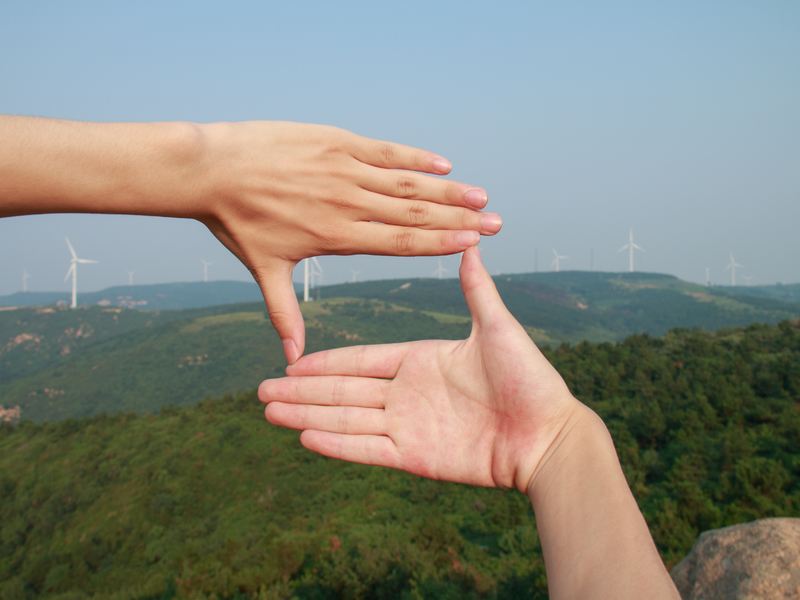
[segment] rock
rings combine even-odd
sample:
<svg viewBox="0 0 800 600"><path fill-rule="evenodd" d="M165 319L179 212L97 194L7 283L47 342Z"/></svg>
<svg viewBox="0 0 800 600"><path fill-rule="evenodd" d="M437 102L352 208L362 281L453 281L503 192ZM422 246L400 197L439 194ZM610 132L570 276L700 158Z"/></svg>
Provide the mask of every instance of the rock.
<svg viewBox="0 0 800 600"><path fill-rule="evenodd" d="M800 598L800 518L771 518L705 532L699 536L689 554L673 569L671 574L683 600L763 600Z"/></svg>

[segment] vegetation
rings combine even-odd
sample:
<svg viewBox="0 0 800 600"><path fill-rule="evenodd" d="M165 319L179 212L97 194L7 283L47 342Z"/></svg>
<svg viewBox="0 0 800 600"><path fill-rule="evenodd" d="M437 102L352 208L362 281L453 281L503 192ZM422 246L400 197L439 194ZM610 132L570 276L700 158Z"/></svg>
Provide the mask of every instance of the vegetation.
<svg viewBox="0 0 800 600"><path fill-rule="evenodd" d="M366 599L546 597L546 583L534 518L527 499L516 491L474 488L425 480L390 470L352 465L319 457L299 447L296 433L268 426L253 391L139 418L133 413L4 428L0 434L0 598L231 598ZM698 533L706 529L769 516L800 516L800 323L786 321L774 326L756 325L710 333L700 330L674 329L661 339L636 334L619 343L565 345L544 349L577 396L604 417L615 440L626 475L668 567L684 557ZM318 304L316 308L346 330L349 320L384 305Z"/></svg>
<svg viewBox="0 0 800 600"><path fill-rule="evenodd" d="M139 414L158 411L164 403L183 407L208 396L216 397L256 386L263 378L281 375L285 364L280 343L266 319L262 302L172 311L143 311L109 307L83 307L74 311L64 308L22 308L0 311L0 397L4 407L20 405L23 418L40 422L132 410ZM701 327L708 330L800 317L800 305L764 298L738 296L684 282L667 275L566 272L495 277L505 303L538 344L616 341L637 332L660 336L674 326ZM457 280L368 281L323 288L324 300L302 305L307 324L307 351L359 343L384 343L426 338L461 338L469 332L469 315ZM161 286L138 286L154 296L171 294L165 302L202 289L218 300L232 291L210 284Z"/></svg>

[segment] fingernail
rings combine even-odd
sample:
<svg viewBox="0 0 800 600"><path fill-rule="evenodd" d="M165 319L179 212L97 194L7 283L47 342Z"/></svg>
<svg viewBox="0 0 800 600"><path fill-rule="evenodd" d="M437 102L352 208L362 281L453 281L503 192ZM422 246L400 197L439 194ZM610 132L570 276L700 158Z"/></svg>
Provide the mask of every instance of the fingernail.
<svg viewBox="0 0 800 600"><path fill-rule="evenodd" d="M481 223L484 231L495 233L499 231L502 226L502 218L498 214L494 213L487 213L482 216Z"/></svg>
<svg viewBox="0 0 800 600"><path fill-rule="evenodd" d="M434 166L434 170L440 173L446 174L450 172L452 168L452 163L448 160L444 158L439 158L434 161L433 166Z"/></svg>
<svg viewBox="0 0 800 600"><path fill-rule="evenodd" d="M488 200L488 196L486 192L482 190L478 189L470 189L465 195L465 201L468 205L478 209L482 208L487 204Z"/></svg>
<svg viewBox="0 0 800 600"><path fill-rule="evenodd" d="M473 230L459 232L458 238L457 238L460 245L466 247L473 246L477 244L480 240L480 234Z"/></svg>
<svg viewBox="0 0 800 600"><path fill-rule="evenodd" d="M295 363L298 359L298 351L295 342L291 339L286 339L282 341L284 352L288 361L290 365Z"/></svg>

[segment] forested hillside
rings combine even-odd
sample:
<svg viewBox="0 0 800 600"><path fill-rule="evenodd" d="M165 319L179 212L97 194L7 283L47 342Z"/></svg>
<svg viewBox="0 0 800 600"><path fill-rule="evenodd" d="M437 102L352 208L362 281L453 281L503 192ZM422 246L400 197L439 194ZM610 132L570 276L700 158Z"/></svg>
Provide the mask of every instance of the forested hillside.
<svg viewBox="0 0 800 600"><path fill-rule="evenodd" d="M264 421L262 407L252 392L143 417L132 414L3 427L0 438L0 592L3 598L51 597L68 598L244 598L353 599L544 598L546 586L535 522L526 497L514 491L475 488L428 481L386 469L351 465L313 455L299 447L297 433L274 428ZM699 533L706 529L769 516L800 516L800 324L785 322L710 332L678 329L659 339L635 335L619 343L565 345L545 351L576 395L605 418L614 439L627 477L668 567L684 556Z"/></svg>
<svg viewBox="0 0 800 600"><path fill-rule="evenodd" d="M257 386L262 379L280 375L285 365L281 344L269 323L262 301L177 311L132 309L112 306L19 308L0 310L0 405L20 407L23 417L39 422L132 410L141 415L167 404L179 406ZM587 341L617 341L635 332L662 335L671 327L700 327L710 330L759 322L768 323L800 317L800 305L766 298L733 296L663 275L562 272L495 277L495 281L507 306L539 346ZM351 344L388 343L427 338L463 338L470 332L469 314L457 280L377 280L314 290L320 300L302 304L307 330L307 352Z"/></svg>

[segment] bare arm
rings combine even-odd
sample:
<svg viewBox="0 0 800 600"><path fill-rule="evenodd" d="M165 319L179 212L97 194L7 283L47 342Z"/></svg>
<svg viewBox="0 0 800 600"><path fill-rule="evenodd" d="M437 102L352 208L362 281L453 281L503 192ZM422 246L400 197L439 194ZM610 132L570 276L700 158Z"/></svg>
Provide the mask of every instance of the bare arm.
<svg viewBox="0 0 800 600"><path fill-rule="evenodd" d="M448 174L452 166L447 160L432 153L392 143L368 139L337 128L284 122L215 123L202 125L187 123L92 123L0 115L0 216L52 213L109 213L191 218L201 221L247 266L262 289L273 324L280 335L289 361L294 363L304 350L304 327L291 282L291 270L303 258L324 254L438 255L456 253L478 243L480 235L494 235L501 227L499 215L478 212L487 202L485 190L421 173Z"/></svg>
<svg viewBox="0 0 800 600"><path fill-rule="evenodd" d="M678 593L661 561L644 520L627 485L607 429L598 416L572 396L563 381L504 306L475 249L465 251L460 272L462 287L473 318L473 333L464 341L428 341L393 345L339 349L307 356L287 370L288 378L262 382L258 396L267 404L266 417L271 423L302 430L301 441L309 449L335 458L402 469L425 477L475 485L513 487L530 496L536 514L552 599L679 599Z"/></svg>

